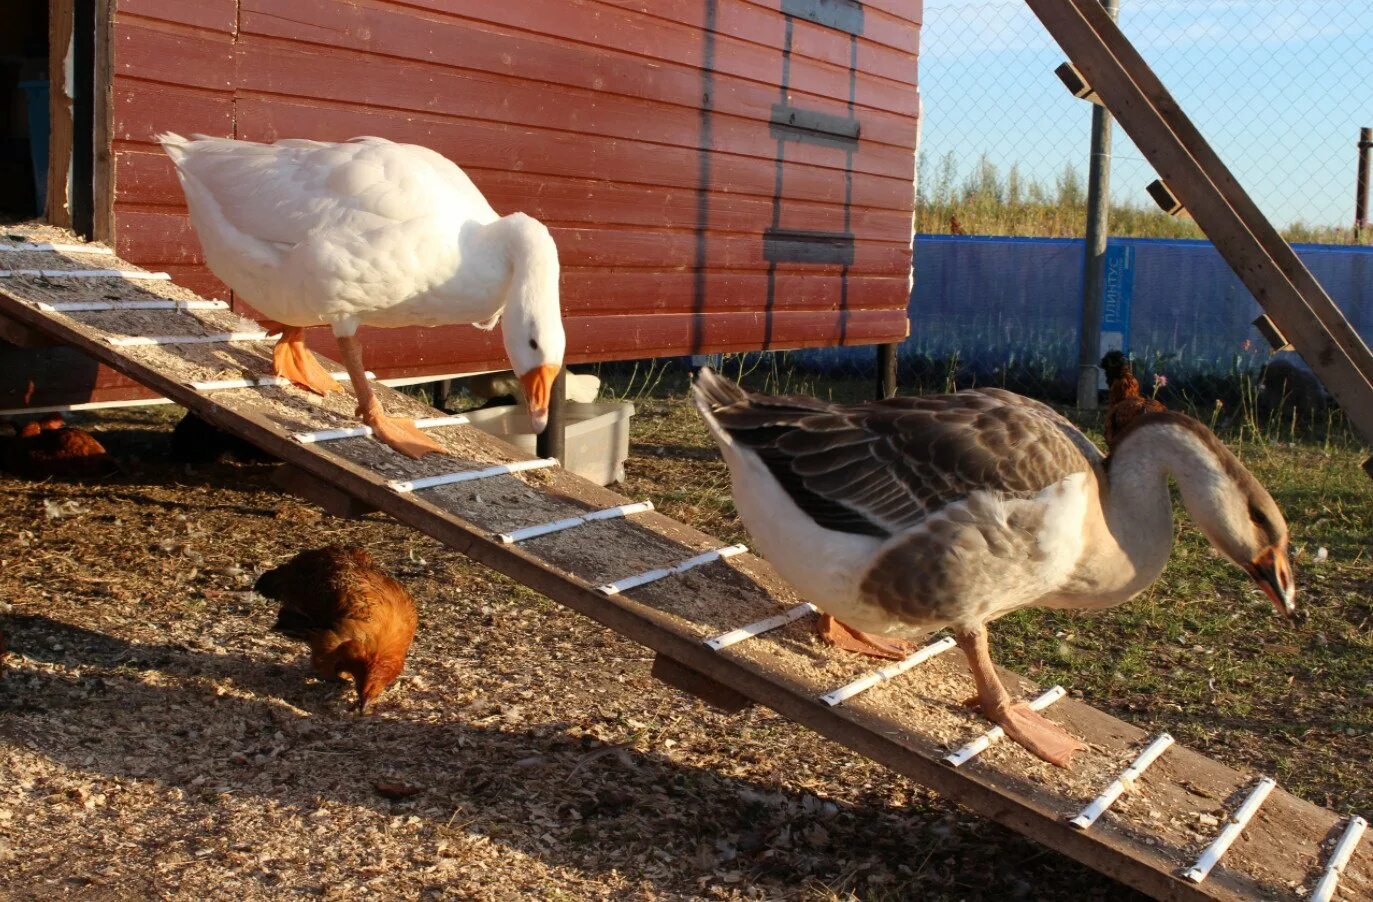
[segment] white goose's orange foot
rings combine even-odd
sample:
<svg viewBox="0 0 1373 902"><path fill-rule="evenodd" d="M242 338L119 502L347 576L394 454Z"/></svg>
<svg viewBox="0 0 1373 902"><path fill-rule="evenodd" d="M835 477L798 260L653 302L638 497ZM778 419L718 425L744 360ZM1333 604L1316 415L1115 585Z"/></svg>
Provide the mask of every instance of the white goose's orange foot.
<svg viewBox="0 0 1373 902"><path fill-rule="evenodd" d="M1044 761L1065 769L1070 767L1073 754L1085 750L1086 746L1070 735L1060 726L1033 710L1024 702L1006 708L999 716L987 716L1003 728L1007 736Z"/></svg>
<svg viewBox="0 0 1373 902"><path fill-rule="evenodd" d="M376 438L400 453L414 459L419 459L431 453L447 454L447 450L414 425L414 421L410 419L391 418L382 413L379 404L359 410L358 415L367 426L371 427Z"/></svg>
<svg viewBox="0 0 1373 902"><path fill-rule="evenodd" d="M281 336L273 351L273 375L283 378L304 389L322 395L343 390L339 384L303 343L304 329L284 326L270 321L262 324L269 334L280 332Z"/></svg>
<svg viewBox="0 0 1373 902"><path fill-rule="evenodd" d="M916 644L904 640L866 633L855 629L844 624L828 614L821 614L817 626L817 632L823 641L839 649L885 660L903 660L916 650Z"/></svg>

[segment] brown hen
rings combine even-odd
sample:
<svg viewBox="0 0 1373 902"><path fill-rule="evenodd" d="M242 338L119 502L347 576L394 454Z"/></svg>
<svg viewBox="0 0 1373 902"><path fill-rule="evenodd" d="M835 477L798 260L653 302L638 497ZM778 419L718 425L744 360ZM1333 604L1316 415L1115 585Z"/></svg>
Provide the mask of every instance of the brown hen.
<svg viewBox="0 0 1373 902"><path fill-rule="evenodd" d="M89 433L80 429L66 426L60 416L54 415L23 424L15 436L4 445L3 466L7 471L27 479L34 479L105 476L113 473L116 468L112 459L104 447Z"/></svg>
<svg viewBox="0 0 1373 902"><path fill-rule="evenodd" d="M1147 413L1163 412L1168 409L1156 399L1142 397L1139 380L1134 375L1129 361L1122 352L1113 349L1102 358L1100 365L1105 372L1109 388L1109 398L1104 427L1105 439L1109 450L1114 450L1116 442L1130 423Z"/></svg>
<svg viewBox="0 0 1373 902"><path fill-rule="evenodd" d="M377 567L365 550L330 547L302 552L288 562L262 574L254 585L255 592L282 603L273 631L305 642L311 647L313 668L327 681L350 676L358 693L357 709L362 711L399 677L417 626L416 607L404 586Z"/></svg>

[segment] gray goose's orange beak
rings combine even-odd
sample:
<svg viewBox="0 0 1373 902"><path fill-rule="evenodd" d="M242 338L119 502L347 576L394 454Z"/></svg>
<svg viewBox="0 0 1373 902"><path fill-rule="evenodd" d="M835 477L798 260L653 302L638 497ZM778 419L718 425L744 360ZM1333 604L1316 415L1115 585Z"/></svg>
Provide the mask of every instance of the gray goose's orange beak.
<svg viewBox="0 0 1373 902"><path fill-rule="evenodd" d="M1268 595L1278 614L1290 620L1300 620L1295 600L1296 589L1292 569L1285 544L1283 547L1269 547L1245 568L1257 585Z"/></svg>
<svg viewBox="0 0 1373 902"><path fill-rule="evenodd" d="M533 431L537 434L543 431L547 423L549 406L553 383L560 370L560 366L555 364L542 364L520 376L533 426Z"/></svg>

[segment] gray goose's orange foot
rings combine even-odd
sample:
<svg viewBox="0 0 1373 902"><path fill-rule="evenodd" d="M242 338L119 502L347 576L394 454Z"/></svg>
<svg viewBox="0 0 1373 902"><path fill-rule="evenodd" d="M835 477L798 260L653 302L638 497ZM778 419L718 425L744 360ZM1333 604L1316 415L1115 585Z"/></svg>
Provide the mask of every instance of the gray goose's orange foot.
<svg viewBox="0 0 1373 902"><path fill-rule="evenodd" d="M991 720L1001 726L1008 737L1044 761L1065 769L1071 766L1072 757L1076 752L1084 751L1087 747L1069 734L1063 728L1032 709L1025 703L1018 703L987 716Z"/></svg>
<svg viewBox="0 0 1373 902"><path fill-rule="evenodd" d="M885 660L903 660L915 651L916 645L909 641L862 632L844 624L828 614L821 614L817 626L817 633L824 642L839 649Z"/></svg>

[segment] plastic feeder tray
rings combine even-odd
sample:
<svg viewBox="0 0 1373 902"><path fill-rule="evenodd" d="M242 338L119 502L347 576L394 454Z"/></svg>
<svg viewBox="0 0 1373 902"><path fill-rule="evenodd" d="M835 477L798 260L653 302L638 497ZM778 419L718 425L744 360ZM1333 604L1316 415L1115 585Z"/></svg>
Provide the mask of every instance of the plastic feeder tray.
<svg viewBox="0 0 1373 902"><path fill-rule="evenodd" d="M630 402L597 401L590 403L567 402L565 410L566 459L563 465L575 474L601 485L621 481L624 476L624 463L628 456L630 419L635 411ZM473 426L503 439L533 455L536 447L536 440L526 408L522 405L507 405L463 412Z"/></svg>

